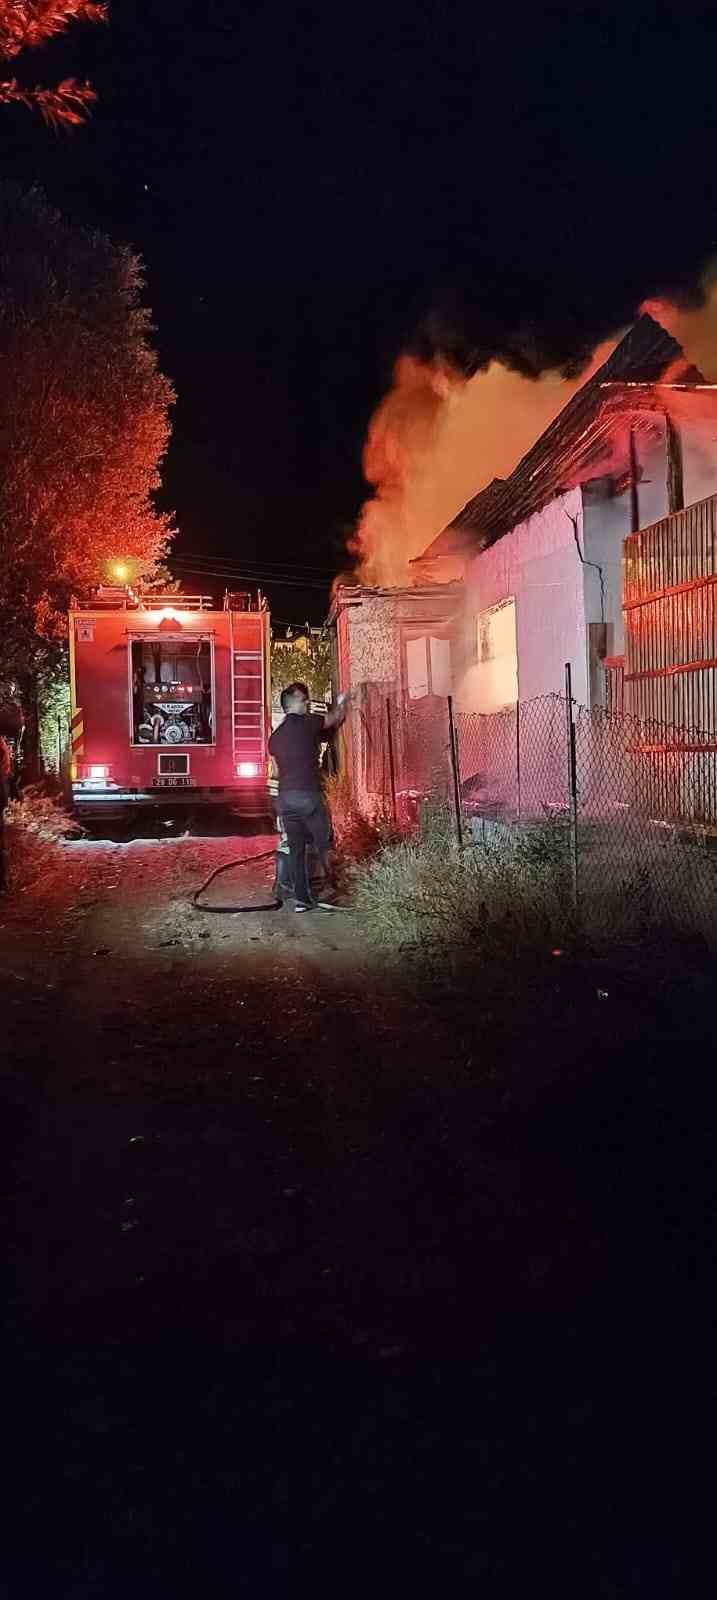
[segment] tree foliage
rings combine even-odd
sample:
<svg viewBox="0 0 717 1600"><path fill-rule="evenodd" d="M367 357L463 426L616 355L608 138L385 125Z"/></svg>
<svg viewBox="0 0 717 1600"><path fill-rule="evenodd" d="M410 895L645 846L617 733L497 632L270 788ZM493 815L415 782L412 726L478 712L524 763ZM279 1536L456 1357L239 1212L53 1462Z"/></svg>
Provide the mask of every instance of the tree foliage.
<svg viewBox="0 0 717 1600"><path fill-rule="evenodd" d="M24 52L45 44L77 21L100 22L107 18L107 5L89 0L0 0L0 61L12 62ZM78 125L84 121L96 95L90 85L73 78L65 78L53 88L23 86L15 77L0 79L0 104L20 104L39 110L46 122L53 127Z"/></svg>
<svg viewBox="0 0 717 1600"><path fill-rule="evenodd" d="M141 261L129 248L64 221L36 188L26 193L14 185L0 183L0 677L31 675L64 636L69 598L106 578L111 561L128 558L139 576L150 577L165 554L171 531L168 515L156 511L153 500L168 439L172 386L158 369L149 311L140 303L144 280Z"/></svg>
<svg viewBox="0 0 717 1600"><path fill-rule="evenodd" d="M39 677L38 688L39 738L40 751L45 771L51 770L60 771L61 761L65 753L68 740L70 716L70 689L68 652L65 647L54 659L49 659Z"/></svg>
<svg viewBox="0 0 717 1600"><path fill-rule="evenodd" d="M331 650L329 639L300 635L291 643L276 639L272 641L271 661L272 679L272 698L276 709L280 705L280 691L291 681L304 682L309 689L311 700L324 701L331 687Z"/></svg>

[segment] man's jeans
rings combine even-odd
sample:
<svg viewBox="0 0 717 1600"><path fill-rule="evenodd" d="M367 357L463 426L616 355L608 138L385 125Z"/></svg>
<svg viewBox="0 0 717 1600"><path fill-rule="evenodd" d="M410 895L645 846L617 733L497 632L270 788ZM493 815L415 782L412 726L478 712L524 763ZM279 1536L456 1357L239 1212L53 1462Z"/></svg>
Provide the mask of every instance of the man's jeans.
<svg viewBox="0 0 717 1600"><path fill-rule="evenodd" d="M296 901L310 904L311 898L306 861L307 847L311 844L317 852L325 877L330 877L329 852L332 841L331 823L321 792L287 790L279 792L278 809L288 840L291 868Z"/></svg>

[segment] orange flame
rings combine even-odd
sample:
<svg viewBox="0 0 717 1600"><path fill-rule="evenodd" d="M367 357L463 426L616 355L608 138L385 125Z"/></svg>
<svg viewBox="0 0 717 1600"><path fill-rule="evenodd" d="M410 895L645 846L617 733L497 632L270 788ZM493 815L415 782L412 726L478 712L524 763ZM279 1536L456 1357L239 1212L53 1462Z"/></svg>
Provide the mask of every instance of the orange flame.
<svg viewBox="0 0 717 1600"><path fill-rule="evenodd" d="M351 548L362 583L396 585L411 583L410 561L419 556L468 501L495 477L506 477L573 394L606 359L617 338L601 344L580 376L569 380L551 369L537 378L527 378L496 361L467 380L443 362L424 363L406 354L395 365L393 386L371 419L364 454L364 473L375 492L362 509Z"/></svg>

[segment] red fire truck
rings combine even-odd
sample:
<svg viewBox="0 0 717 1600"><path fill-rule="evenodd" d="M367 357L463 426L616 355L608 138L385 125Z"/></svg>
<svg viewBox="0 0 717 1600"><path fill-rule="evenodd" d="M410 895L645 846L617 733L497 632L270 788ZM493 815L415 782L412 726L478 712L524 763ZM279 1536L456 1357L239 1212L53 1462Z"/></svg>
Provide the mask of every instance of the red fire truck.
<svg viewBox="0 0 717 1600"><path fill-rule="evenodd" d="M157 807L225 805L247 817L270 815L267 748L270 731L269 615L263 599L249 594L226 594L221 610L211 597L183 594L135 594L131 589L100 588L90 601L76 604L69 615L71 695L71 773L73 801L80 817L121 817Z"/></svg>

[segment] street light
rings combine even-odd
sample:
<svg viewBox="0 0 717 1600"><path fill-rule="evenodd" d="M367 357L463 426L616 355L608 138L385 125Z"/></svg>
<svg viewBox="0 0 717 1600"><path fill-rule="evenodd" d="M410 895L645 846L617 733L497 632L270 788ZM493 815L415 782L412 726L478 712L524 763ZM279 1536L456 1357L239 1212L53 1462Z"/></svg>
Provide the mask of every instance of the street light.
<svg viewBox="0 0 717 1600"><path fill-rule="evenodd" d="M125 582L129 576L129 567L125 562L119 561L111 563L111 575L120 583Z"/></svg>

